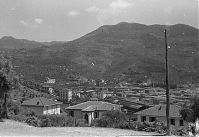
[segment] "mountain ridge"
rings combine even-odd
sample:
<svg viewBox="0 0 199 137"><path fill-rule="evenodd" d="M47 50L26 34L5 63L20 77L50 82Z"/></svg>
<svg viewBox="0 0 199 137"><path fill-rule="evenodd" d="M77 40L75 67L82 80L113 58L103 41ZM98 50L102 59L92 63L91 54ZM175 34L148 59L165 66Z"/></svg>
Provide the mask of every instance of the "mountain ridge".
<svg viewBox="0 0 199 137"><path fill-rule="evenodd" d="M160 80L164 80L164 51L165 53L164 44L164 33L165 25L147 25L135 23L123 23L125 22L114 25L105 25L75 40L64 43L60 43L58 47L53 44L47 47L43 46L23 51L19 49L15 52L15 56L13 58L15 64L19 64L20 67L15 70L24 75L30 73L27 79L41 79L45 77L53 77L64 81L70 74L75 72L88 78L98 79L99 78L114 77L117 75L125 74L130 79L134 80L138 79L145 80L150 78ZM187 25L177 24L166 26L168 34L169 56L169 63L171 78L171 80L175 82L188 81L199 81L199 46L198 41L199 37L198 33L198 29ZM22 68L23 72L18 69Z"/></svg>

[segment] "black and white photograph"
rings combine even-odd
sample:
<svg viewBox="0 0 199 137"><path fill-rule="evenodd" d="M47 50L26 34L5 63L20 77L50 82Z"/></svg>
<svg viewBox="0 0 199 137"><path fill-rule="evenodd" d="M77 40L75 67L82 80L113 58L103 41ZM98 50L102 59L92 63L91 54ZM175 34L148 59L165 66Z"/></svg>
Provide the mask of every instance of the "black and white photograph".
<svg viewBox="0 0 199 137"><path fill-rule="evenodd" d="M117 137L181 137L199 137L199 0L0 0L0 137Z"/></svg>

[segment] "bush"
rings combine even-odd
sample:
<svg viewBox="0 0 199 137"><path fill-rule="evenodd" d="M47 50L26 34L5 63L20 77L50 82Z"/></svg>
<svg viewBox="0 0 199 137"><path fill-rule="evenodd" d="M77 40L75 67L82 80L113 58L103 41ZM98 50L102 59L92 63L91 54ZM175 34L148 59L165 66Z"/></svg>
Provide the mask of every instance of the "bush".
<svg viewBox="0 0 199 137"><path fill-rule="evenodd" d="M41 127L52 127L50 126L55 127L66 127L70 126L71 127L75 126L75 119L72 117L70 117L66 115L42 115L38 116L38 118L41 122Z"/></svg>
<svg viewBox="0 0 199 137"><path fill-rule="evenodd" d="M42 119L40 119L41 123L40 126L43 127L51 127L52 125L50 119L51 118L46 117Z"/></svg>
<svg viewBox="0 0 199 137"><path fill-rule="evenodd" d="M26 116L22 115L18 114L20 115L12 115L10 118L16 121L23 122L25 122L27 118Z"/></svg>
<svg viewBox="0 0 199 137"><path fill-rule="evenodd" d="M166 128L162 123L156 122L152 123L144 122L145 123L139 122L133 122L129 124L129 129L140 131L152 132L165 133L166 133Z"/></svg>
<svg viewBox="0 0 199 137"><path fill-rule="evenodd" d="M178 136L188 136L188 131L185 129L172 129L171 132L173 135Z"/></svg>
<svg viewBox="0 0 199 137"><path fill-rule="evenodd" d="M167 128L166 127L163 123L157 122L155 124L155 132L160 133L161 134L166 133Z"/></svg>
<svg viewBox="0 0 199 137"><path fill-rule="evenodd" d="M41 121L35 116L29 116L26 120L25 122L30 125L32 126L39 127L40 127L41 123Z"/></svg>
<svg viewBox="0 0 199 137"><path fill-rule="evenodd" d="M99 119L94 120L93 123L94 126L105 127L120 128L120 127L124 128L127 124L126 125L127 119L126 115L122 112L121 111L111 110L113 111L108 111L103 113L101 118Z"/></svg>
<svg viewBox="0 0 199 137"><path fill-rule="evenodd" d="M131 124L130 122L129 128L133 130L141 131L145 131L143 130L148 127L147 124L139 122L132 122Z"/></svg>
<svg viewBox="0 0 199 137"><path fill-rule="evenodd" d="M91 125L93 126L100 127L107 127L108 124L106 120L102 119L96 119L94 120L93 120Z"/></svg>
<svg viewBox="0 0 199 137"><path fill-rule="evenodd" d="M18 113L16 116L14 112L11 116L10 114L10 118L16 121L23 122L24 122L32 126L40 126L40 120L38 119L36 114L33 110L29 109L24 109L24 108L22 109L21 107L20 111L16 112Z"/></svg>
<svg viewBox="0 0 199 137"><path fill-rule="evenodd" d="M88 127L89 126L85 119L77 119L76 122L76 126L81 127Z"/></svg>
<svg viewBox="0 0 199 137"><path fill-rule="evenodd" d="M127 122L123 122L125 123L121 123L118 128L123 129L129 129L129 123Z"/></svg>

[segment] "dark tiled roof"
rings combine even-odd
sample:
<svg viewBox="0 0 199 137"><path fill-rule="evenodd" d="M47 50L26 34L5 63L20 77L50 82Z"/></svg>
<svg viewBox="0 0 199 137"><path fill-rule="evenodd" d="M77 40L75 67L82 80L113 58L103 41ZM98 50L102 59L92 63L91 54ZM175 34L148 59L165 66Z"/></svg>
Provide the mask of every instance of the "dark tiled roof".
<svg viewBox="0 0 199 137"><path fill-rule="evenodd" d="M58 104L62 104L62 102L54 101L53 100L42 97L36 97L38 98L34 98L29 100L23 101L22 106L48 106Z"/></svg>
<svg viewBox="0 0 199 137"><path fill-rule="evenodd" d="M154 116L164 116L165 118L166 114L166 105L156 105L156 106L140 111L134 114L139 115ZM180 112L181 107L176 105L170 105L170 117L181 117Z"/></svg>
<svg viewBox="0 0 199 137"><path fill-rule="evenodd" d="M106 102L100 101L89 101L87 102L86 102L72 106L65 108L68 110L72 110L70 109L77 110L88 111L103 110L113 110L113 109L117 110L121 108L121 106L119 105L114 104Z"/></svg>

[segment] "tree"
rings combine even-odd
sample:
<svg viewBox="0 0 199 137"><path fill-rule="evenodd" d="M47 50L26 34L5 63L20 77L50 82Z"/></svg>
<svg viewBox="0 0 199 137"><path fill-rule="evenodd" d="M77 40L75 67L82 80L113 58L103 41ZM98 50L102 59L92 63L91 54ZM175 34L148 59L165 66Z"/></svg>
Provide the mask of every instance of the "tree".
<svg viewBox="0 0 199 137"><path fill-rule="evenodd" d="M10 61L9 58L8 58L1 56L0 59L0 97L2 106L0 106L1 108L1 117L4 118L8 118L7 111L7 103L8 93L11 88L13 75L12 70L12 66Z"/></svg>
<svg viewBox="0 0 199 137"><path fill-rule="evenodd" d="M125 125L126 122L127 124L127 116L125 115L126 114L118 110L110 110L112 111L107 111L103 113L101 118L100 118L98 122L98 126L105 127L110 127L119 128L121 126Z"/></svg>
<svg viewBox="0 0 199 137"><path fill-rule="evenodd" d="M198 117L199 119L199 98L197 97L196 96L193 100L193 102L189 105L184 105L180 112L181 115L183 119L184 120L188 122L195 122Z"/></svg>

